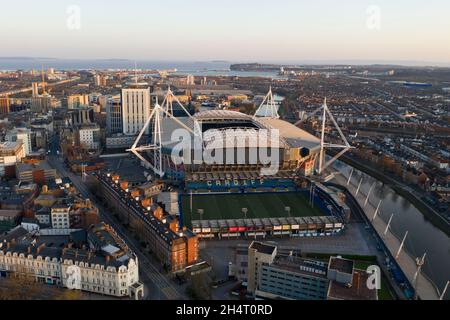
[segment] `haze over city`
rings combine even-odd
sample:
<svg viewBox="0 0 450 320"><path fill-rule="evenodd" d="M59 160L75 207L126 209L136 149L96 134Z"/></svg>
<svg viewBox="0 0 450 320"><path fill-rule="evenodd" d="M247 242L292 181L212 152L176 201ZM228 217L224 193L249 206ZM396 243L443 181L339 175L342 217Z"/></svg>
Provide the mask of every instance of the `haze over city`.
<svg viewBox="0 0 450 320"><path fill-rule="evenodd" d="M448 17L450 3L444 0L426 1L412 0L406 5L400 2L383 0L375 1L359 0L335 1L328 0L310 1L283 0L276 3L267 0L233 1L146 1L136 0L125 3L121 1L53 1L46 0L7 2L2 5L3 16L0 22L2 50L0 56L5 57L26 56L39 57L89 59L120 58L142 60L183 60L187 61L214 60L273 62L282 61L321 63L382 63L442 65L450 63L450 21Z"/></svg>

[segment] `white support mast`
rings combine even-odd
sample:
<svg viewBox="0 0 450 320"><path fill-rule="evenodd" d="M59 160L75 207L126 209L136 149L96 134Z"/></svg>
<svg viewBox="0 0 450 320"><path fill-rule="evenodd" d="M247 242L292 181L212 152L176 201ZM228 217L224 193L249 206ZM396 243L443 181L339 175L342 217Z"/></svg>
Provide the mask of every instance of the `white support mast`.
<svg viewBox="0 0 450 320"><path fill-rule="evenodd" d="M450 281L447 281L446 286L445 286L443 291L440 296L440 299L438 300L444 300L446 292L448 288Z"/></svg>
<svg viewBox="0 0 450 320"><path fill-rule="evenodd" d="M334 118L327 105L327 101L325 97L322 107L321 107L312 113L314 114L322 109L323 110L322 121L321 135L319 163L319 167L318 171L319 175L336 160L353 147L348 143L348 142L342 131ZM335 128L338 132L340 137L344 144L340 144L326 143L324 139L325 139L325 130L326 126L327 116L332 122ZM343 149L332 158L332 159L325 163L324 162L325 152L325 148L336 149Z"/></svg>
<svg viewBox="0 0 450 320"><path fill-rule="evenodd" d="M171 86L169 86L165 96L162 104L162 108L165 112L166 117L169 117L169 115L174 116L173 113L173 102L176 102L181 108L188 117L193 118L192 116L173 93L170 87Z"/></svg>
<svg viewBox="0 0 450 320"><path fill-rule="evenodd" d="M357 196L359 192L363 179L364 178L361 178L356 191L355 196Z"/></svg>
<svg viewBox="0 0 450 320"><path fill-rule="evenodd" d="M349 185L354 171L354 170L352 167L348 180L347 181L347 185Z"/></svg>
<svg viewBox="0 0 450 320"><path fill-rule="evenodd" d="M364 205L364 207L366 206L369 200L370 195L376 183L375 181L371 186L367 195ZM380 201L381 203L381 200Z"/></svg>
<svg viewBox="0 0 450 320"><path fill-rule="evenodd" d="M379 210L382 200L380 200L378 204L372 219L372 223L374 221L377 216L379 212Z"/></svg>
<svg viewBox="0 0 450 320"><path fill-rule="evenodd" d="M324 142L326 123L326 97L324 100L323 110L322 121L321 136L320 145L319 164L319 174L321 174L323 169L324 153L324 146L325 142Z"/></svg>
<svg viewBox="0 0 450 320"><path fill-rule="evenodd" d="M391 224L394 214L395 213L392 213L389 220L385 230L384 232L384 236L386 236Z"/></svg>
<svg viewBox="0 0 450 320"><path fill-rule="evenodd" d="M408 231L406 231L406 232L401 243L399 248L395 257L395 259L398 259L403 248L406 238L408 234Z"/></svg>
<svg viewBox="0 0 450 320"><path fill-rule="evenodd" d="M319 166L318 170L319 176L328 167L335 161L352 148L343 133L338 124L334 118L327 105L327 100L325 97L323 105L318 108L309 114L304 118L300 120L293 125L297 126L300 125L302 122L318 113L319 111L323 111L322 118L321 138L320 147ZM331 121L338 132L343 144L326 143L324 140L325 136L325 131L327 116ZM324 164L325 150L326 148L333 149L343 149L338 153L330 160ZM350 183L351 175L347 183L348 184ZM352 176L353 170L351 174Z"/></svg>
<svg viewBox="0 0 450 320"><path fill-rule="evenodd" d="M415 296L414 300L417 300L418 294L417 290L418 286L418 281L421 271L423 264L424 266L425 261L426 253L421 257L423 258L416 258L416 263L417 269L415 275L414 273L413 282L414 286Z"/></svg>
<svg viewBox="0 0 450 320"><path fill-rule="evenodd" d="M272 88L270 87L268 92L260 105L254 115L254 117L263 117L276 118L276 119L280 118L278 111L277 106L273 97Z"/></svg>
<svg viewBox="0 0 450 320"><path fill-rule="evenodd" d="M201 140L201 131L198 123L189 113L174 95L169 87L163 106L165 103L166 108L161 107L157 102L156 104L134 143L127 151L131 152L147 165L153 169L154 173L162 177L164 174L164 170L162 160L162 131L161 124L163 116L167 118L171 118L172 120L195 136L199 136ZM173 107L169 108L168 100L177 102L185 112L187 116L191 118L193 123L194 128L191 128L173 115ZM146 130L153 120L153 124L152 141L150 145L137 146ZM153 164L151 163L144 157L139 152L151 151L149 150L153 150Z"/></svg>

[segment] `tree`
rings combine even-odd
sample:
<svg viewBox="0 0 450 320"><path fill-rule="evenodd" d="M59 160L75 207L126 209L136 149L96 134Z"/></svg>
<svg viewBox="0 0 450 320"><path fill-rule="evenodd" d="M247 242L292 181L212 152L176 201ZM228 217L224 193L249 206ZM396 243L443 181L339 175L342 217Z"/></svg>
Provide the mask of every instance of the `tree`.
<svg viewBox="0 0 450 320"><path fill-rule="evenodd" d="M82 295L80 290L77 290L63 289L63 291L61 294L57 294L54 298L56 300L81 300L81 297Z"/></svg>
<svg viewBox="0 0 450 320"><path fill-rule="evenodd" d="M191 282L190 286L186 289L188 294L189 295L195 300L207 300L211 299L211 295L210 280L209 276L205 273L198 273L200 274L192 275L191 278Z"/></svg>
<svg viewBox="0 0 450 320"><path fill-rule="evenodd" d="M42 290L41 286L35 280L34 276L28 275L23 275L15 273L9 278L2 280L2 284L0 286L0 300L22 300L37 299L41 296Z"/></svg>

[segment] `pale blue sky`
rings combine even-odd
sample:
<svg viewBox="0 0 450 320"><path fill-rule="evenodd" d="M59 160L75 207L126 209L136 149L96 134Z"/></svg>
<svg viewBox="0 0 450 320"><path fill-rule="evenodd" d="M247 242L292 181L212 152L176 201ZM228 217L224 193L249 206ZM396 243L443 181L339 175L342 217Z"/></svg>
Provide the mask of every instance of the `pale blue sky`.
<svg viewBox="0 0 450 320"><path fill-rule="evenodd" d="M19 0L3 2L0 23L0 56L31 56L67 58L103 58L204 60L221 59L239 61L298 60L383 60L391 61L408 60L450 63L450 1L446 0L316 0L312 1L290 0L230 0L226 1L204 0L95 0L57 0ZM69 5L78 5L81 10L81 30L70 30L67 26L68 15L66 11ZM380 30L372 30L367 27L368 15L366 11L370 5L377 5L381 10Z"/></svg>

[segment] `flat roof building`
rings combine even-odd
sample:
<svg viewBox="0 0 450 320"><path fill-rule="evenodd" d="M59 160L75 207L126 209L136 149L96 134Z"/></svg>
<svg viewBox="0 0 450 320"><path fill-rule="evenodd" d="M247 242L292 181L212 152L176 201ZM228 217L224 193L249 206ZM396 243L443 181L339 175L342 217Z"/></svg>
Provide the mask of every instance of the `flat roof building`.
<svg viewBox="0 0 450 320"><path fill-rule="evenodd" d="M272 299L315 300L378 300L377 289L369 289L366 284L369 276L364 270L358 270L354 268L354 261L337 257L330 257L328 262L298 257L292 251L288 254L281 254L277 252L277 246L273 244L254 241L248 248L247 277L247 292L255 298ZM245 263L241 258L240 263Z"/></svg>

